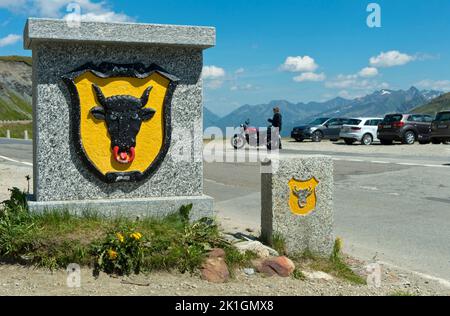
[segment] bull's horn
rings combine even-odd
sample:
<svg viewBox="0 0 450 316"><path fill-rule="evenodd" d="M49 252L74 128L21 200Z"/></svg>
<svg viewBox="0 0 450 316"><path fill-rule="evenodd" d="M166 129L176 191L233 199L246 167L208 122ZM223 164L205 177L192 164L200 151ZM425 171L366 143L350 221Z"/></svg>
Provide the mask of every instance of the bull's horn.
<svg viewBox="0 0 450 316"><path fill-rule="evenodd" d="M145 107L148 102L149 97L150 93L153 88L152 86L149 86L144 92L141 98L141 103L142 107Z"/></svg>
<svg viewBox="0 0 450 316"><path fill-rule="evenodd" d="M93 88L96 94L96 96L99 102L102 106L105 106L106 102L105 101L106 99L102 91L101 90L97 85L93 84Z"/></svg>

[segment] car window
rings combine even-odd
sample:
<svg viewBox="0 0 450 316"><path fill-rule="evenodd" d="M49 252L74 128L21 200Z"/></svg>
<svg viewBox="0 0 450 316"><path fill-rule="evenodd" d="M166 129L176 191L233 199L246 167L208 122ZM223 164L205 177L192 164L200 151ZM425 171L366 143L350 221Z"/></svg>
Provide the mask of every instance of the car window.
<svg viewBox="0 0 450 316"><path fill-rule="evenodd" d="M420 122L421 120L420 116L416 115L410 115L407 120L407 121L412 122Z"/></svg>
<svg viewBox="0 0 450 316"><path fill-rule="evenodd" d="M332 125L336 123L338 119L330 119L327 123L328 125Z"/></svg>
<svg viewBox="0 0 450 316"><path fill-rule="evenodd" d="M331 126L337 126L342 125L342 120L338 119L334 120L333 122L329 122L328 125Z"/></svg>
<svg viewBox="0 0 450 316"><path fill-rule="evenodd" d="M433 120L433 118L431 116L425 115L423 117L423 122L432 122Z"/></svg>
<svg viewBox="0 0 450 316"><path fill-rule="evenodd" d="M441 113L438 113L436 117L436 121L450 121L450 112L445 112Z"/></svg>
<svg viewBox="0 0 450 316"><path fill-rule="evenodd" d="M400 114L398 115L388 115L384 118L383 122L385 123L389 123L398 122L402 120L403 116Z"/></svg>
<svg viewBox="0 0 450 316"><path fill-rule="evenodd" d="M362 121L363 120L355 119L351 119L347 120L344 124L351 125L359 125Z"/></svg>
<svg viewBox="0 0 450 316"><path fill-rule="evenodd" d="M372 120L372 126L377 126L384 120L379 119L377 120Z"/></svg>

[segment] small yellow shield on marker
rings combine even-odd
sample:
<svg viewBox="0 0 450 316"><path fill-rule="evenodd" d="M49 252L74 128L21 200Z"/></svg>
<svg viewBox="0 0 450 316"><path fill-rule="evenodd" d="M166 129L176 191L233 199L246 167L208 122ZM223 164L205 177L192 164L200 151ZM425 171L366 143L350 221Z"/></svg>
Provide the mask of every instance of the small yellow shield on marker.
<svg viewBox="0 0 450 316"><path fill-rule="evenodd" d="M319 182L314 176L310 179L305 181L294 178L291 179L288 184L290 190L289 205L291 210L294 214L299 215L305 216L310 214L316 208L317 200L316 192L316 188Z"/></svg>

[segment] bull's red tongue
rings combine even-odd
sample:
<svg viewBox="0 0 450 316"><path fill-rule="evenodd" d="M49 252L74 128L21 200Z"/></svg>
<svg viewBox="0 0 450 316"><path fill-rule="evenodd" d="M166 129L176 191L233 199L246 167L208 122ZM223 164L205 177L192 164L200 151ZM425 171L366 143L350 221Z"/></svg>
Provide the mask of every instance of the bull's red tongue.
<svg viewBox="0 0 450 316"><path fill-rule="evenodd" d="M133 162L135 155L135 148L133 147L130 148L130 153L129 153L125 151L123 152L119 152L119 147L117 146L116 145L113 149L113 154L116 161L122 164L129 164L132 162Z"/></svg>

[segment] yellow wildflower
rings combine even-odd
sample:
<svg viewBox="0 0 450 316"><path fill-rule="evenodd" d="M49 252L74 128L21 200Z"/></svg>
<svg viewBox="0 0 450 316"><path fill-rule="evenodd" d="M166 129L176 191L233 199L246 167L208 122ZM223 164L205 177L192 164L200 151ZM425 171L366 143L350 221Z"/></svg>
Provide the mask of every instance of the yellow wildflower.
<svg viewBox="0 0 450 316"><path fill-rule="evenodd" d="M116 233L116 235L119 241L122 243L124 242L124 236L120 233Z"/></svg>
<svg viewBox="0 0 450 316"><path fill-rule="evenodd" d="M132 234L131 233L130 237L136 240L140 240L142 238L142 234L138 232L136 232Z"/></svg>
<svg viewBox="0 0 450 316"><path fill-rule="evenodd" d="M115 260L117 258L118 254L117 252L111 249L109 250L108 251L109 257L111 260Z"/></svg>

